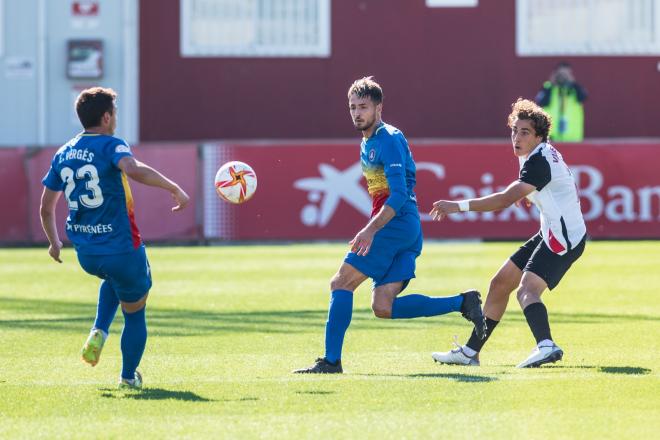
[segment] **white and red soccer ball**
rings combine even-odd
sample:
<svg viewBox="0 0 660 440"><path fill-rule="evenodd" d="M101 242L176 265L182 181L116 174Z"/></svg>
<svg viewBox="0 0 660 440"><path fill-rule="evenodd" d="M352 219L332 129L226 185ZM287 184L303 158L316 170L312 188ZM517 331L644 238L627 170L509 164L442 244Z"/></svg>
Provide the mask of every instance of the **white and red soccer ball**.
<svg viewBox="0 0 660 440"><path fill-rule="evenodd" d="M238 161L233 161L223 164L215 175L215 185L216 191L221 198L226 201L235 204L240 204L250 199L255 193L257 186L257 177L253 169L245 163Z"/></svg>

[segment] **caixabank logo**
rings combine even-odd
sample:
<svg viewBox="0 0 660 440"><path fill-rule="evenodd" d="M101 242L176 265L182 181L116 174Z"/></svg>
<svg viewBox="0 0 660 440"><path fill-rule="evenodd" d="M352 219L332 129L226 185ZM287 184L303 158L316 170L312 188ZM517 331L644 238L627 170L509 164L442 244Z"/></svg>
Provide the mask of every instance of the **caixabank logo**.
<svg viewBox="0 0 660 440"><path fill-rule="evenodd" d="M310 227L324 227L330 222L334 215L340 202L344 202L351 206L366 217L370 216L372 205L371 198L361 182L363 176L361 166L359 162L343 170L338 169L327 163L322 163L318 165L319 177L306 177L295 181L293 185L296 189L307 191L307 199L309 203L304 206L300 213L300 219L303 225ZM431 162L420 162L416 164L417 173L428 172L432 174L435 179L441 180L445 175L445 170L442 164Z"/></svg>
<svg viewBox="0 0 660 440"><path fill-rule="evenodd" d="M485 162L471 171L478 171L468 174L453 160L439 162L423 161L417 162L417 180L425 182L416 186L415 191L418 195L421 221L429 224L431 236L436 236L435 230L440 232L439 236L474 237L516 237L521 234L516 228L523 226L538 228L539 214L537 208L524 203L516 204L496 212L467 212L453 214L440 226L431 225L432 219L428 214L432 201L439 199L465 199L481 197L500 191L517 178L517 170L513 169L503 175L501 169L503 164ZM622 237L660 233L660 184L633 174L627 177L617 174L611 166L578 163L570 166L579 193L582 211L591 235L611 234ZM318 163L318 175L299 178L293 182L294 189L306 192L306 204L293 208L299 212L299 221L306 228L322 230L341 220L334 216L343 202L366 219L371 215L371 199L365 187L359 162L345 168L338 168L328 163Z"/></svg>
<svg viewBox="0 0 660 440"><path fill-rule="evenodd" d="M244 160L253 165L263 183L253 201L231 211L231 223L218 217L218 225L232 224L232 239L292 239L317 240L350 238L367 222L372 210L372 201L367 191L355 145L339 143L300 143L293 145L269 145L231 146L231 158ZM440 222L434 222L428 214L435 200L456 200L482 197L502 190L519 177L520 165L509 144L501 143L465 144L424 142L419 145L413 143L412 150L416 164L416 184L414 188L425 237L445 239L526 239L539 230L539 215L535 207L520 203L495 212L459 212ZM660 238L660 175L656 170L660 152L656 145L617 145L582 144L557 146L570 168L579 191L581 207L591 238Z"/></svg>

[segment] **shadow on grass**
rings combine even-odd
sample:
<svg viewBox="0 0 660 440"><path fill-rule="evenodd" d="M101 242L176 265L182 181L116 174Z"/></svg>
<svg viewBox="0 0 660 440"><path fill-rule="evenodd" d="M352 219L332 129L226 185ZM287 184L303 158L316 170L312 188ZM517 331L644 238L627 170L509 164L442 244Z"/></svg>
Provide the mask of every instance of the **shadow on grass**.
<svg viewBox="0 0 660 440"><path fill-rule="evenodd" d="M311 390L306 390L304 391L297 391L294 393L299 394L319 395L328 395L336 393L334 392L336 391L331 391Z"/></svg>
<svg viewBox="0 0 660 440"><path fill-rule="evenodd" d="M448 373L420 373L418 374L411 374L406 376L414 378L420 377L425 378L438 378L449 379L453 380L457 382L491 382L499 380L493 377L470 374Z"/></svg>
<svg viewBox="0 0 660 440"><path fill-rule="evenodd" d="M214 400L203 397L195 393L188 391L175 391L158 388L145 388L139 391L125 391L107 388L100 389L102 397L119 399L128 398L138 400L171 400L195 402L210 402Z"/></svg>
<svg viewBox="0 0 660 440"><path fill-rule="evenodd" d="M327 318L327 309L311 310L264 310L231 312L190 309L167 309L147 305L147 317L150 333L161 336L191 336L203 334L242 333L278 333L283 334L311 332L322 332ZM0 298L0 310L12 312L13 319L0 319L0 328L24 328L28 329L70 332L86 331L93 322L97 306L90 302L81 302L35 299ZM374 319L371 309L354 309L352 321L355 327L365 329L408 329L412 326L427 326L431 319L397 321ZM443 317L443 322L455 324L465 321L457 314L453 316ZM15 319L22 315L31 315L28 319ZM123 319L120 312L116 317L116 322Z"/></svg>
<svg viewBox="0 0 660 440"><path fill-rule="evenodd" d="M150 332L155 335L164 336L191 336L203 334L244 333L267 333L282 334L312 332L322 332L327 318L327 309L309 310L261 310L240 312L187 309L171 309L147 306L147 314ZM96 310L96 303L37 299L0 297L0 309L12 316L13 319L0 319L0 330L22 328L30 329L69 332L87 331L93 321ZM397 329L410 329L416 327L434 325L468 325L459 315L454 314L431 318L408 320L383 320L374 318L371 310L367 308L353 310L352 330ZM594 324L619 322L652 321L660 321L660 317L643 315L572 313L552 313L552 323L571 323ZM525 321L521 313L510 313L507 319L512 322ZM122 320L121 313L117 314L117 322ZM30 316L23 319L15 319L23 315Z"/></svg>
<svg viewBox="0 0 660 440"><path fill-rule="evenodd" d="M377 374L358 374L358 376L396 377L419 378L436 378L453 380L457 382L470 383L483 383L496 381L500 379L494 377L471 374L451 373L425 373L403 374Z"/></svg>
<svg viewBox="0 0 660 440"><path fill-rule="evenodd" d="M636 375L645 375L651 373L651 369L640 367L633 367L629 366L621 367L610 366L608 367L599 367L599 371L604 373L613 374Z"/></svg>
<svg viewBox="0 0 660 440"><path fill-rule="evenodd" d="M221 402L242 402L253 401L257 401L260 399L257 397L251 397L247 396L249 397L243 397L235 399L220 399Z"/></svg>
<svg viewBox="0 0 660 440"><path fill-rule="evenodd" d="M583 365L558 365L545 365L539 368L540 370L547 369L568 370L575 369L596 370L601 373L610 374L633 375L643 375L650 374L652 370L644 367L622 366L605 366Z"/></svg>

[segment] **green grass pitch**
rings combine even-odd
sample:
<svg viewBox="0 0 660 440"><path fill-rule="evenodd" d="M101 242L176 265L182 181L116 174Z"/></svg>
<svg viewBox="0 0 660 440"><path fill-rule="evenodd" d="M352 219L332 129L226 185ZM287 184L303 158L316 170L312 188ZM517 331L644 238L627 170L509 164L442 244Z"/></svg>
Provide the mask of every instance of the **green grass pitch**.
<svg viewBox="0 0 660 440"><path fill-rule="evenodd" d="M370 312L370 286L366 282L356 293L353 320L347 334L343 358L346 374L334 376L297 376L289 371L311 364L322 353L329 281L348 247L338 244L148 248L154 279L148 307L149 342L141 366L146 388L140 393L119 392L116 387L120 366L119 334L123 324L119 312L99 364L94 369L79 361L79 351L94 318L98 281L82 272L71 249L64 251L62 266L49 260L46 249L0 249L0 438L447 438L599 438L657 438L660 428L660 242L589 242L584 254L554 292L545 294L555 340L565 351L564 361L540 369L518 370L514 366L526 357L535 344L514 296L503 320L482 353L480 368L435 365L429 353L449 349L454 334L463 342L471 328L458 314L412 320L378 320ZM406 291L446 296L473 286L485 292L491 276L519 243L427 243L418 263L418 276Z"/></svg>

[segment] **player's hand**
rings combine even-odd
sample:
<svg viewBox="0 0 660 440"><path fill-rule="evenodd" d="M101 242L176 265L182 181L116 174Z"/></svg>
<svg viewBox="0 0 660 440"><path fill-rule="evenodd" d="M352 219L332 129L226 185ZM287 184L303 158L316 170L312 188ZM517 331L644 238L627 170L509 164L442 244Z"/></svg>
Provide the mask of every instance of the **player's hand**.
<svg viewBox="0 0 660 440"><path fill-rule="evenodd" d="M364 256L368 254L369 251L372 244L375 233L370 230L366 228L358 232L356 235L349 243L351 246L351 251L355 253L360 256Z"/></svg>
<svg viewBox="0 0 660 440"><path fill-rule="evenodd" d="M532 206L532 204L526 197L521 199L520 199L515 202L514 203L516 207L520 207L524 206L528 207L528 208Z"/></svg>
<svg viewBox="0 0 660 440"><path fill-rule="evenodd" d="M433 203L433 207L429 214L430 214L433 220L441 221L449 214L459 212L459 207L457 202L450 201L444 200L440 200Z"/></svg>
<svg viewBox="0 0 660 440"><path fill-rule="evenodd" d="M172 211L175 212L184 209L189 202L190 198L185 191L184 191L178 186L171 194L177 206L172 207Z"/></svg>
<svg viewBox="0 0 660 440"><path fill-rule="evenodd" d="M51 258L55 260L56 262L61 263L63 262L60 258L60 252L63 246L63 244L61 241L57 241L55 244L51 244L49 247L48 252Z"/></svg>

